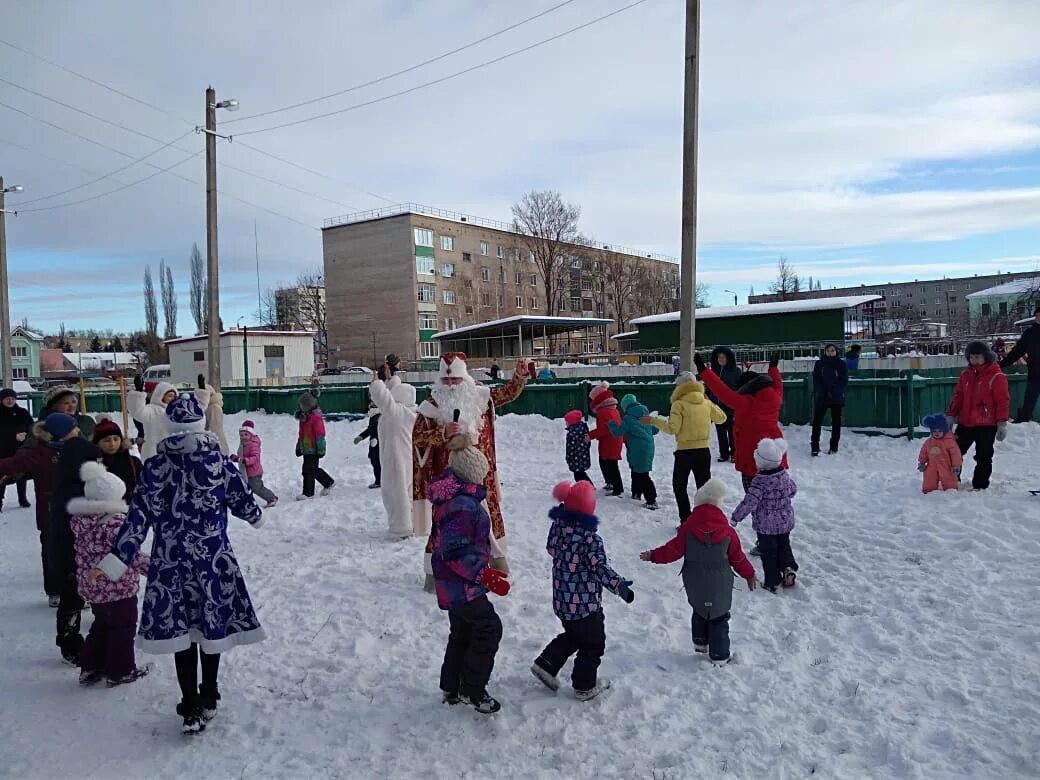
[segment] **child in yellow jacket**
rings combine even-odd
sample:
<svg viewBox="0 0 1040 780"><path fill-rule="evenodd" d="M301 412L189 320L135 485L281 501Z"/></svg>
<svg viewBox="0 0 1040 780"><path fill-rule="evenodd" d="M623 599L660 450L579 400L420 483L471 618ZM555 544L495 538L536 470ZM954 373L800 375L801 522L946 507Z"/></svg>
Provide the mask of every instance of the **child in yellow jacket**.
<svg viewBox="0 0 1040 780"><path fill-rule="evenodd" d="M667 419L655 416L645 417L644 422L676 438L676 447L672 481L681 523L689 517L691 510L688 488L689 477L692 472L698 489L711 478L711 456L709 446L712 425L724 423L727 417L724 411L705 396L704 386L688 371L677 376L676 386L672 394L670 413Z"/></svg>

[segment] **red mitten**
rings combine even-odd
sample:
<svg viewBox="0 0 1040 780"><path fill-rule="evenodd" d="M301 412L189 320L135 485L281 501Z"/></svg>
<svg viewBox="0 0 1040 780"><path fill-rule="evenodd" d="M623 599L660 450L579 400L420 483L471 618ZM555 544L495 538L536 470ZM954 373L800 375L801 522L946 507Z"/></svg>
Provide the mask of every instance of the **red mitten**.
<svg viewBox="0 0 1040 780"><path fill-rule="evenodd" d="M485 568L477 578L477 583L499 596L506 596L510 590L510 583L504 574L496 569Z"/></svg>

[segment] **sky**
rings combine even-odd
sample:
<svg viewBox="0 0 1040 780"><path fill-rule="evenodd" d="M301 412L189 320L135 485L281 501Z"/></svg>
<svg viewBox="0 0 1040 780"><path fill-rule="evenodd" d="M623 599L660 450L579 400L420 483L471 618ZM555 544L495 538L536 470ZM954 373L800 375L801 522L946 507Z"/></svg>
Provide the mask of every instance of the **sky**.
<svg viewBox="0 0 1040 780"><path fill-rule="evenodd" d="M296 3L187 0L162 7L123 0L4 0L0 44L0 176L26 190L7 197L7 231L12 319L51 333L59 327L131 330L143 328L142 273L164 259L173 269L178 290L180 333L195 332L188 307L188 258L193 242L205 250L205 198L202 123L206 85L241 103L238 113L218 112L219 131L233 136L218 145L221 314L225 324L256 322L258 287L274 288L322 265L320 225L328 218L409 201L505 221L524 192L553 188L582 209L580 229L596 240L678 256L680 249L685 4L676 0L650 0L528 51L427 87L421 86L547 39L630 4L634 0L363 0ZM717 305L769 288L778 256L828 286L1040 269L1040 4L1029 0L842 0L705 0L702 4L699 124L698 273ZM543 11L541 17L429 65L291 111L253 116L385 77L498 32ZM349 111L279 129L271 127L350 107Z"/></svg>

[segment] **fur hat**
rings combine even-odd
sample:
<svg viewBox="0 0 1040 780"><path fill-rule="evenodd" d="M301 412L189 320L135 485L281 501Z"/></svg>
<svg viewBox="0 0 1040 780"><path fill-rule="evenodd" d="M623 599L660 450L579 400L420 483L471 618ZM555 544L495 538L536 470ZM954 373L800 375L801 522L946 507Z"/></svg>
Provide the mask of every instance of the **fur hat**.
<svg viewBox="0 0 1040 780"><path fill-rule="evenodd" d="M483 454L472 445L468 437L464 436L456 436L447 444L450 451L448 464L457 477L465 482L479 485L483 483L489 471L489 463Z"/></svg>
<svg viewBox="0 0 1040 780"><path fill-rule="evenodd" d="M575 409L565 413L564 418L565 424L569 427L574 425L582 421L584 417L581 411Z"/></svg>
<svg viewBox="0 0 1040 780"><path fill-rule="evenodd" d="M946 415L942 412L925 416L922 421L922 425L931 432L940 431L945 435L949 432L949 424Z"/></svg>
<svg viewBox="0 0 1040 780"><path fill-rule="evenodd" d="M17 392L10 388L3 388L0 392L0 401L2 401L6 398L17 398Z"/></svg>
<svg viewBox="0 0 1040 780"><path fill-rule="evenodd" d="M593 515L596 510L596 494L594 486L589 482L583 480L575 483L565 481L559 483L554 487L552 495L557 501L561 502L565 509L585 515Z"/></svg>
<svg viewBox="0 0 1040 780"><path fill-rule="evenodd" d="M728 492L726 485L723 481L717 478L711 478L696 491L693 503L695 507L704 504L709 504L722 509L724 498Z"/></svg>
<svg viewBox="0 0 1040 780"><path fill-rule="evenodd" d="M968 344L965 351L965 356L970 362L970 357L977 354L983 356L986 365L996 362L996 355L988 345L981 341L973 341Z"/></svg>
<svg viewBox="0 0 1040 780"><path fill-rule="evenodd" d="M77 427L77 422L75 418L68 414L57 412L51 412L43 422L43 427L52 437L56 441L64 439L71 431Z"/></svg>
<svg viewBox="0 0 1040 780"><path fill-rule="evenodd" d="M91 439L92 443L96 444L103 439L112 436L116 436L122 439L123 434L118 424L110 418L106 418L98 421Z"/></svg>
<svg viewBox="0 0 1040 780"><path fill-rule="evenodd" d="M69 501L67 508L70 514L87 515L95 515L127 513L127 506L123 499L127 485L117 476L107 471L104 466L95 461L87 461L80 468L79 475L84 484L84 496Z"/></svg>
<svg viewBox="0 0 1040 780"><path fill-rule="evenodd" d="M696 381L695 375L692 372L686 371L677 375L675 379L675 384L678 385Z"/></svg>
<svg viewBox="0 0 1040 780"><path fill-rule="evenodd" d="M439 366L439 379L454 378L465 378L469 377L467 358L466 354L461 352L446 352L441 355Z"/></svg>
<svg viewBox="0 0 1040 780"><path fill-rule="evenodd" d="M248 419L243 421L239 428L239 432L247 432L251 434L255 434L255 427L253 421Z"/></svg>
<svg viewBox="0 0 1040 780"><path fill-rule="evenodd" d="M182 395L170 402L166 408L166 419L165 423L168 434L173 435L181 433L194 432L202 433L205 429L205 415L201 405L194 395Z"/></svg>
<svg viewBox="0 0 1040 780"><path fill-rule="evenodd" d="M759 470L769 470L779 468L788 450L787 442L781 438L774 439L768 438L764 438L759 443L756 448L754 455L755 463Z"/></svg>
<svg viewBox="0 0 1040 780"><path fill-rule="evenodd" d="M45 393L43 400L43 405L46 409L51 407L65 397L70 396L76 397L77 393L74 390L66 386L60 386L52 388Z"/></svg>
<svg viewBox="0 0 1040 780"><path fill-rule="evenodd" d="M298 404L301 411L309 413L318 407L318 399L314 394L309 391L305 391L298 399Z"/></svg>

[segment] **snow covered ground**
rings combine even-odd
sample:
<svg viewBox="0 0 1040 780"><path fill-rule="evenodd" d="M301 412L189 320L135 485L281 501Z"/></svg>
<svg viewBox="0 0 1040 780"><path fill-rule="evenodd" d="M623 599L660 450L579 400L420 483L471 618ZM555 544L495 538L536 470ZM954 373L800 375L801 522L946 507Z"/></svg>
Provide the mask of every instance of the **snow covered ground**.
<svg viewBox="0 0 1040 780"><path fill-rule="evenodd" d="M775 595L736 588L731 633L737 662L719 670L693 654L679 567L642 563L638 552L667 540L677 521L670 486L671 441L661 436L655 474L663 508L654 515L628 499L601 499L602 534L615 569L635 581L632 606L606 593L608 646L601 672L614 680L614 689L592 703L578 703L566 687L553 696L530 676L527 667L558 628L550 603L550 561L544 549L551 486L564 475L562 424L536 417L504 416L498 434L514 586L511 596L494 600L506 630L489 691L503 702L503 712L490 718L439 703L437 676L448 620L421 586L422 540L388 543L378 492L364 489L371 477L364 447L350 444L364 423L331 423L326 467L339 482L334 495L302 504L291 502L300 484L292 418L253 416L264 441L268 483L283 499L260 531L233 520L231 535L269 640L223 656L221 713L201 737L184 738L174 707L179 698L170 656L138 657L155 665L152 675L129 687L81 689L53 646L53 614L42 595L33 509L6 508L0 518L0 778L157 778L567 778L1040 778L1040 500L1026 491L1040 486L1040 425L1015 426L997 452L995 481L989 492L921 495L915 461L918 445L902 440L847 435L840 456L809 459L808 430L789 427L793 474L800 486L793 546L802 568L797 589ZM720 472L737 497L739 480L728 464ZM740 527L747 548L753 532L746 523ZM235 431L242 415L228 418L227 431Z"/></svg>

